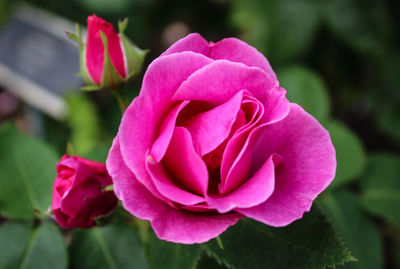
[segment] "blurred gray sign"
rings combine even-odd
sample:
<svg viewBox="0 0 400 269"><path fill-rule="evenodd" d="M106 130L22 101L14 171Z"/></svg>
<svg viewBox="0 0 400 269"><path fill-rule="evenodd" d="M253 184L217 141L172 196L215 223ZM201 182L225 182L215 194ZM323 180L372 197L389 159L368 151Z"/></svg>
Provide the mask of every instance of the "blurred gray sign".
<svg viewBox="0 0 400 269"><path fill-rule="evenodd" d="M26 5L17 8L10 18L0 29L0 84L29 104L57 119L63 119L66 114L66 106L61 96L67 91L76 89L84 83L81 78L76 75L79 71L79 46L66 37L65 31L75 32L75 27L73 23L53 15Z"/></svg>

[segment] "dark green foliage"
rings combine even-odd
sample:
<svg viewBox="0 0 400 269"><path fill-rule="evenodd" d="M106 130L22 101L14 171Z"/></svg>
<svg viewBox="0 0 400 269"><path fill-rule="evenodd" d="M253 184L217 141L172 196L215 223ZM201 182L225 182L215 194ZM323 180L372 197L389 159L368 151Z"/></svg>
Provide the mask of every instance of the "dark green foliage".
<svg viewBox="0 0 400 269"><path fill-rule="evenodd" d="M244 219L224 233L221 237L223 243L224 249L220 248L215 240L206 244L206 248L209 253L219 261L233 268L240 269L252 268L256 269L263 268L310 268L308 269L333 267L354 260L350 253L345 247L340 239L331 226L316 207L311 212L306 214L303 218L286 227L280 228L269 227L263 224L248 219Z"/></svg>
<svg viewBox="0 0 400 269"><path fill-rule="evenodd" d="M79 230L75 231L71 245L69 246L70 260L70 264L71 268L100 269L122 269L126 268L133 269L148 269L148 264L145 258L143 249L136 228L126 224L113 223L102 227L97 227L86 230Z"/></svg>

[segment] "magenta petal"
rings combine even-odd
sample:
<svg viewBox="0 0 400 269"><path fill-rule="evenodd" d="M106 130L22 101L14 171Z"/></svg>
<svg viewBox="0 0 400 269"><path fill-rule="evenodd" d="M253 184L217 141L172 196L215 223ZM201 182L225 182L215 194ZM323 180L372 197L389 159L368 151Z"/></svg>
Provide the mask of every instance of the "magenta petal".
<svg viewBox="0 0 400 269"><path fill-rule="evenodd" d="M179 186L174 185L173 181L179 181L173 178L173 176L168 174L162 165L158 163L154 163L151 161L147 161L146 166L158 191L165 197L170 200L183 205L194 205L200 203L205 202L205 198L187 191Z"/></svg>
<svg viewBox="0 0 400 269"><path fill-rule="evenodd" d="M175 127L173 135L163 161L163 163L166 167L180 182L183 186L200 195L204 195L207 193L208 183L208 172L206 164L196 152L189 132L185 127Z"/></svg>
<svg viewBox="0 0 400 269"><path fill-rule="evenodd" d="M258 67L264 70L273 80L277 80L276 74L274 72L268 61L263 54L253 47L242 41L236 38L226 38L212 45L211 48L210 57L216 60L220 59L224 59L229 60L235 62L240 62L248 66L254 67Z"/></svg>
<svg viewBox="0 0 400 269"><path fill-rule="evenodd" d="M124 114L122 118L118 136L121 146L121 150L124 161L129 168L136 176L137 180L147 187L154 194L154 187L146 170L145 165L146 152L151 148L153 142L156 138L157 132L166 114L171 108L171 97L180 84L192 73L210 63L212 60L202 55L191 52L182 52L161 57L152 62L149 67L144 78L140 95L132 102Z"/></svg>
<svg viewBox="0 0 400 269"><path fill-rule="evenodd" d="M282 157L274 153L255 174L243 184L231 193L225 196L213 196L207 197L207 203L214 208L220 213L226 213L237 207L244 208L249 208L258 205L267 200L274 191L275 179L275 167L282 161Z"/></svg>
<svg viewBox="0 0 400 269"><path fill-rule="evenodd" d="M183 101L172 108L161 125L158 138L155 140L151 148L150 155L156 162L160 162L164 155L167 149L175 127L176 121L180 111L190 102L188 101Z"/></svg>
<svg viewBox="0 0 400 269"><path fill-rule="evenodd" d="M93 81L97 84L101 84L103 72L104 56L104 46L100 34L100 30L106 35L108 44L108 50L110 58L117 72L123 77L127 76L126 72L123 53L119 36L110 23L94 15L87 17L88 32L87 30L87 42L85 46L85 62L88 73Z"/></svg>
<svg viewBox="0 0 400 269"><path fill-rule="evenodd" d="M258 140L259 136L265 127L265 125L261 125L251 130L250 133L244 132L239 135L234 137L228 144L223 156L222 160L221 169L221 183L219 186L220 193L223 195L231 192L243 183L248 177L251 169L253 158L254 147ZM234 154L239 151L239 154ZM243 140L245 141L243 144Z"/></svg>
<svg viewBox="0 0 400 269"><path fill-rule="evenodd" d="M170 207L164 202L158 199L154 196L139 182L131 171L126 166L120 153L118 140L115 140L107 159L107 167L109 172L113 179L115 192L117 196L122 202L123 207L136 217L143 219L149 220L157 236L161 239L178 243L190 244L197 243L203 243L218 236L230 226L235 224L243 216L234 213L222 215L215 215L196 213L192 213Z"/></svg>
<svg viewBox="0 0 400 269"><path fill-rule="evenodd" d="M210 152L219 146L230 134L232 126L236 119L238 113L240 109L243 96L243 91L239 91L229 100L225 103L210 110L196 115L184 123L184 126L188 129L191 134L196 151L202 156Z"/></svg>
<svg viewBox="0 0 400 269"><path fill-rule="evenodd" d="M157 217L151 221L151 225L155 232L158 238L173 242L186 244L203 243L218 236L226 230L230 226L236 224L238 220L242 218L242 215L236 213L232 213L221 215L212 215L208 213L203 214L198 212L194 213L181 210L175 210L171 208L167 208L163 211L159 211Z"/></svg>
<svg viewBox="0 0 400 269"><path fill-rule="evenodd" d="M260 166L271 154L276 153L280 155L284 158L281 164L277 167L276 172L275 190L269 199L260 205L250 208L237 208L236 211L248 217L272 226L285 226L302 217L303 213L310 210L313 200L328 186L335 176L336 164L335 150L333 146L328 132L319 124L317 120L307 113L299 106L295 104L291 104L290 112L284 120L267 126L266 127L257 144L254 154L256 165Z"/></svg>
<svg viewBox="0 0 400 269"><path fill-rule="evenodd" d="M164 52L161 56L163 56L171 54L180 52L189 51L202 54L202 55L209 56L210 49L208 43L200 34L196 33L192 33L181 39L176 42Z"/></svg>
<svg viewBox="0 0 400 269"><path fill-rule="evenodd" d="M237 63L224 60L217 60L212 63L202 68L190 75L186 81L180 86L173 98L175 100L197 100L206 101L213 104L222 104L228 100L239 91L246 90L252 94L256 99L265 106L264 122L275 122L280 120L286 116L289 111L289 103L285 96L286 92L285 90L276 85L275 81L271 79L268 74L256 67L249 67L241 63Z"/></svg>
<svg viewBox="0 0 400 269"><path fill-rule="evenodd" d="M107 169L113 181L114 189L115 194L119 200L123 201L129 198L125 198L124 193L125 188L128 188L130 179L136 177L126 164L121 152L119 137L118 134L114 139L112 146L107 157L106 163ZM141 179L146 182L148 191L154 196L168 204L173 206L173 203L162 195L156 188L146 170L146 173L142 175L146 177ZM145 164L145 161L142 162Z"/></svg>

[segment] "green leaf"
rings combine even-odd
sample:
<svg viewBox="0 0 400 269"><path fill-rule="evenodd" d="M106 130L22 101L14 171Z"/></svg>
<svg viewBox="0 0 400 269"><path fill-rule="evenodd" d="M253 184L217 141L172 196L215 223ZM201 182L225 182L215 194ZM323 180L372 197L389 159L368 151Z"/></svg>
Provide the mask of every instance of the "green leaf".
<svg viewBox="0 0 400 269"><path fill-rule="evenodd" d="M254 45L264 53L273 64L281 63L300 56L308 49L309 45L313 38L319 22L319 13L317 1L307 0L298 0L294 2L290 0L271 0L267 1L261 0L249 0L245 1L239 0L233 1L232 22L242 31L242 35L250 44Z"/></svg>
<svg viewBox="0 0 400 269"><path fill-rule="evenodd" d="M191 245L178 244L172 243L157 239L157 238L153 233L150 239L149 250L149 258L150 264L152 269L164 268L173 269L192 269L196 268L196 264L200 257L202 251L201 246L197 244Z"/></svg>
<svg viewBox="0 0 400 269"><path fill-rule="evenodd" d="M349 129L345 125L338 121L329 121L325 126L330 133L336 151L337 163L337 167L336 176L329 188L333 188L344 184L356 179L356 177L360 175L365 165L366 160L366 156L365 151L360 141L356 135Z"/></svg>
<svg viewBox="0 0 400 269"><path fill-rule="evenodd" d="M86 153L82 154L82 157L96 161L100 162L105 163L108 153L111 147L111 143L109 144L99 144L95 146L92 150Z"/></svg>
<svg viewBox="0 0 400 269"><path fill-rule="evenodd" d="M34 231L32 235L29 243L25 252L23 259L19 268L24 269L31 269L35 268L46 269L62 269L67 268L67 264L68 260L65 241L60 232L58 228L54 225L50 223L43 223L38 229Z"/></svg>
<svg viewBox="0 0 400 269"><path fill-rule="evenodd" d="M103 88L97 85L88 85L86 86L81 87L79 88L83 91L94 91L102 89Z"/></svg>
<svg viewBox="0 0 400 269"><path fill-rule="evenodd" d="M120 15L120 14L125 12L131 8L133 3L137 1L123 0L115 0L111 1L105 0L75 0L73 1L77 3L88 10L87 12L91 12L103 14L116 14Z"/></svg>
<svg viewBox="0 0 400 269"><path fill-rule="evenodd" d="M358 259L358 263L350 263L345 265L345 268L358 269L376 269L383 268L383 253L382 244L378 229L375 227L373 222L366 216L362 213L358 200L354 195L347 191L334 191L323 196L319 202L320 205L324 212L328 217L333 225L342 236L344 240L351 250L354 257Z"/></svg>
<svg viewBox="0 0 400 269"><path fill-rule="evenodd" d="M337 36L341 38L349 45L353 48L361 52L378 53L384 49L386 43L390 42L393 35L394 28L390 20L390 15L384 2L379 0L361 1L336 0L334 1L325 1L321 9L323 17L328 26ZM372 57L369 53L367 56Z"/></svg>
<svg viewBox="0 0 400 269"><path fill-rule="evenodd" d="M58 160L57 156L54 151L41 141L27 136L18 131L12 125L5 125L0 131L0 163L0 214L13 218L30 219L34 217L34 210L45 212L51 204L52 190L52 185L56 175L56 164Z"/></svg>
<svg viewBox="0 0 400 269"><path fill-rule="evenodd" d="M214 258L210 256L205 253L204 252L201 256L199 261L197 262L196 269L228 269L224 264L220 263Z"/></svg>
<svg viewBox="0 0 400 269"><path fill-rule="evenodd" d="M364 207L372 213L382 217L390 222L400 226L400 166L400 158L394 155L382 153L370 156L366 168L361 177L361 185L362 191L361 200Z"/></svg>
<svg viewBox="0 0 400 269"><path fill-rule="evenodd" d="M113 223L100 228L96 227L89 230L79 230L74 234L72 242L69 249L71 258L71 268L100 269L123 269L127 268L132 269L147 269L148 265L139 239L137 229L131 226Z"/></svg>
<svg viewBox="0 0 400 269"><path fill-rule="evenodd" d="M127 62L128 68L128 75L126 79L124 80L128 81L129 80L136 75L140 73L141 69L142 69L146 54L150 51L146 50L143 50L139 48L135 45L124 35L123 30L120 34ZM123 29L124 26L121 26L121 29Z"/></svg>
<svg viewBox="0 0 400 269"><path fill-rule="evenodd" d="M296 65L293 65L280 70L278 73L278 77L281 85L287 90L287 96L289 100L302 106L307 112L311 114L320 121L326 120L329 116L330 112L330 102L327 90L320 76L304 67Z"/></svg>
<svg viewBox="0 0 400 269"><path fill-rule="evenodd" d="M274 228L249 219L242 220L220 236L224 246L224 250L221 250L215 239L205 245L210 254L229 267L237 269L260 268L267 268L271 269L284 268L306 268L311 269L333 267L340 264L354 260L350 253L346 248L331 226L317 208L313 208L311 212L306 214L302 219L286 227L278 228Z"/></svg>
<svg viewBox="0 0 400 269"><path fill-rule="evenodd" d="M65 32L68 37L72 40L77 41L79 43L83 42L80 40L79 36L73 33L67 31Z"/></svg>
<svg viewBox="0 0 400 269"><path fill-rule="evenodd" d="M101 134L100 126L96 108L95 106L87 96L80 92L74 92L76 93L71 93L66 96L65 99L68 106L68 112L67 123L71 130L71 143L75 154L82 155L93 150L99 142Z"/></svg>
<svg viewBox="0 0 400 269"><path fill-rule="evenodd" d="M0 226L0 264L0 268L5 269L12 269L17 268L21 261L27 244L30 238L31 233L32 229L32 223L24 222L7 222Z"/></svg>

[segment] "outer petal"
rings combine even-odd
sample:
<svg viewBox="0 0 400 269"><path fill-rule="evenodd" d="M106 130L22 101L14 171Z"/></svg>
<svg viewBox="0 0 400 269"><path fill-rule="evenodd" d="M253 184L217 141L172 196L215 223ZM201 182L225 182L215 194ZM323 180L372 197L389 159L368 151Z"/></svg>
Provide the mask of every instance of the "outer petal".
<svg viewBox="0 0 400 269"><path fill-rule="evenodd" d="M223 232L230 226L235 224L242 216L239 214L234 213L222 215L215 215L208 213L191 213L187 211L172 208L152 195L141 183L137 181L135 176L127 167L123 161L120 150L118 140L115 140L107 159L107 167L114 181L114 189L117 196L121 200L124 207L132 214L139 218L149 220L157 236L161 239L178 243L192 244L195 243L202 243L214 238Z"/></svg>
<svg viewBox="0 0 400 269"><path fill-rule="evenodd" d="M156 191L146 170L145 165L146 153L154 141L159 127L166 114L170 109L172 104L171 97L182 82L192 73L210 63L212 60L200 54L189 52L183 52L169 55L159 58L152 62L149 67L144 78L140 95L132 102L124 114L122 118L118 136L121 144L121 149L123 157L128 167L136 176L137 180L145 186L156 196Z"/></svg>
<svg viewBox="0 0 400 269"><path fill-rule="evenodd" d="M186 51L190 51L202 54L215 60L224 59L234 62L242 63L250 67L257 67L263 70L278 84L277 78L268 61L257 49L236 38L226 38L216 43L208 42L198 33L192 33L179 40L175 43L162 54L162 56L174 53Z"/></svg>
<svg viewBox="0 0 400 269"><path fill-rule="evenodd" d="M248 66L253 67L258 67L262 69L274 80L278 83L276 75L272 69L268 61L263 54L253 47L242 41L236 38L226 38L212 45L211 46L210 58L217 60L220 59L224 59L235 62L240 62Z"/></svg>
<svg viewBox="0 0 400 269"><path fill-rule="evenodd" d="M161 56L163 56L179 52L189 51L202 54L205 56L209 56L210 50L209 44L208 43L200 34L196 33L192 33L181 39L176 42L165 51Z"/></svg>
<svg viewBox="0 0 400 269"><path fill-rule="evenodd" d="M196 100L207 101L214 104L220 104L225 102L229 99L236 93L241 90L246 90L251 93L254 97L264 105L265 112L263 121L272 123L280 120L286 116L289 111L289 101L285 98L286 90L276 86L275 82L263 71L258 68L250 67L240 63L231 62L226 60L217 60L192 74L188 78L179 88L174 96L174 100Z"/></svg>
<svg viewBox="0 0 400 269"><path fill-rule="evenodd" d="M282 159L282 157L274 153L254 175L238 188L228 195L224 196L207 197L207 203L221 213L225 213L237 207L248 208L258 205L267 200L273 192L275 183L275 167Z"/></svg>
<svg viewBox="0 0 400 269"><path fill-rule="evenodd" d="M285 119L281 121L266 127L264 132L261 136L254 152L255 166L259 168L272 153L276 153L280 155L284 158L281 164L276 168L276 183L274 192L267 201L255 207L236 209L236 211L241 213L246 216L272 226L284 226L302 217L303 213L310 210L313 200L328 186L335 176L336 165L335 150L333 146L328 132L319 124L317 120L307 113L299 106L295 104L291 104L290 113Z"/></svg>
<svg viewBox="0 0 400 269"><path fill-rule="evenodd" d="M94 15L88 17L87 22L88 27L87 38L87 42L85 48L85 61L87 70L92 80L97 84L101 84L103 71L104 55L104 46L100 35L100 31L104 32L107 38L108 44L108 50L112 63L119 74L123 77L127 75L126 73L123 54L119 36L110 23Z"/></svg>

